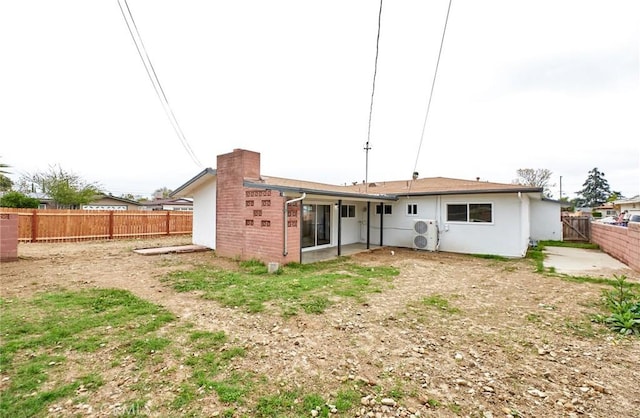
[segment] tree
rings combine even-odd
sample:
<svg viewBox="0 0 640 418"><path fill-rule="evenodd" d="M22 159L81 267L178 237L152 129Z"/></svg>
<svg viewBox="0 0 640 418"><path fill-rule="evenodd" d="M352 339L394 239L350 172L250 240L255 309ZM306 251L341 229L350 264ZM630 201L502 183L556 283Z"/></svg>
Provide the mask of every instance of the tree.
<svg viewBox="0 0 640 418"><path fill-rule="evenodd" d="M625 198L621 192L619 191L612 191L610 195L607 199L607 202L612 202L616 200L623 199Z"/></svg>
<svg viewBox="0 0 640 418"><path fill-rule="evenodd" d="M514 184L519 184L521 185L538 187L542 188L544 196L550 198L552 195L550 188L555 186L555 184L549 184L552 173L549 169L536 169L526 168L524 169L518 169L517 172L518 178L513 181Z"/></svg>
<svg viewBox="0 0 640 418"><path fill-rule="evenodd" d="M597 168L594 168L588 172L588 176L583 185L583 189L576 193L580 198L581 205L588 207L594 207L605 203L611 194L610 186L605 178L605 173L599 171Z"/></svg>
<svg viewBox="0 0 640 418"><path fill-rule="evenodd" d="M0 199L0 206L10 208L38 208L40 203L38 199L29 197L19 192L11 191L4 194Z"/></svg>
<svg viewBox="0 0 640 418"><path fill-rule="evenodd" d="M12 189L13 185L13 181L8 177L4 174L9 174L9 172L4 170L10 166L6 165L7 164L0 163L0 191L8 191Z"/></svg>
<svg viewBox="0 0 640 418"><path fill-rule="evenodd" d="M9 166L3 163L0 163L0 174L8 174L10 173L4 170L5 168L9 168Z"/></svg>
<svg viewBox="0 0 640 418"><path fill-rule="evenodd" d="M3 174L0 174L0 191L8 191L12 189L13 185L13 181L9 178Z"/></svg>
<svg viewBox="0 0 640 418"><path fill-rule="evenodd" d="M168 189L166 186L159 189L155 190L153 195L155 199L161 199L168 198L172 192L172 190Z"/></svg>
<svg viewBox="0 0 640 418"><path fill-rule="evenodd" d="M58 206L76 208L84 204L88 204L101 194L100 187L97 183L88 183L77 175L71 172L63 170L60 166L50 166L48 171L25 176L20 182L21 188L26 188L28 184L37 184Z"/></svg>

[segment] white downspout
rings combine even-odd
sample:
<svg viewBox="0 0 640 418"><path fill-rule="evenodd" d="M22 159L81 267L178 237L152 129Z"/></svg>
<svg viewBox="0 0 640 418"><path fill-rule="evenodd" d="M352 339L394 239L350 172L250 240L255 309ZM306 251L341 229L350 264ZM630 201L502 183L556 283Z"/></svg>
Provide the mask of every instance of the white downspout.
<svg viewBox="0 0 640 418"><path fill-rule="evenodd" d="M517 195L518 198L520 203L519 210L519 219L520 239L524 239L523 228L523 209L524 201L523 203L522 193L519 191ZM524 253L524 255L521 251L521 256L524 257L526 256L527 248L525 248ZM529 237L528 236L527 241L529 241ZM528 248L528 244L527 242L527 246Z"/></svg>
<svg viewBox="0 0 640 418"><path fill-rule="evenodd" d="M284 235L283 252L283 256L287 257L288 253L288 228L287 219L288 209L288 205L302 200L306 197L306 193L303 192L302 196L298 198L293 199L286 201L284 206L283 213L283 221Z"/></svg>

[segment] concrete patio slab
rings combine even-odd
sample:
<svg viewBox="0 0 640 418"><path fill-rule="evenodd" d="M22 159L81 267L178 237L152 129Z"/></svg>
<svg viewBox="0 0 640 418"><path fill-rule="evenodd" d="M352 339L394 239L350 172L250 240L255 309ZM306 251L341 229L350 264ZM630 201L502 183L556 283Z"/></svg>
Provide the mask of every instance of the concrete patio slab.
<svg viewBox="0 0 640 418"><path fill-rule="evenodd" d="M181 253L201 251L206 251L210 249L204 246L196 245L182 245L180 246L174 246L164 247L150 248L134 249L133 252L144 255L154 255L172 253Z"/></svg>
<svg viewBox="0 0 640 418"><path fill-rule="evenodd" d="M616 272L619 274L626 274L633 275L633 270L623 263L600 250L564 247L559 247L547 246L544 250L545 257L543 264L545 268L553 267L557 273L573 275L609 276Z"/></svg>

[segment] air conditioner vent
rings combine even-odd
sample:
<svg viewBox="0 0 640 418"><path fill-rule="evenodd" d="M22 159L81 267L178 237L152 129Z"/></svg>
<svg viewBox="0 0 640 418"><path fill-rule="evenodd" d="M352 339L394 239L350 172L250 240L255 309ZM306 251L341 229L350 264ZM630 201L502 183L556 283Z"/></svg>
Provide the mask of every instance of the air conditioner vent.
<svg viewBox="0 0 640 418"><path fill-rule="evenodd" d="M424 235L416 235L413 240L414 248L421 249L426 249L427 247L428 242L427 241L427 237Z"/></svg>
<svg viewBox="0 0 640 418"><path fill-rule="evenodd" d="M424 234L428 231L428 226L427 222L422 220L419 220L414 223L414 231L418 234Z"/></svg>
<svg viewBox="0 0 640 418"><path fill-rule="evenodd" d="M435 220L415 220L413 227L413 247L417 249L425 249L429 251L437 251L438 233L437 224Z"/></svg>

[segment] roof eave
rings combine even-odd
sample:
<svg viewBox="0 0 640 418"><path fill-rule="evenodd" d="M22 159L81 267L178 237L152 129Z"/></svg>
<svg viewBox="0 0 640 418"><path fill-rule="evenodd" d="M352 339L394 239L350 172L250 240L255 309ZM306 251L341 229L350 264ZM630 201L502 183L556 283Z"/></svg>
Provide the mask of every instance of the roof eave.
<svg viewBox="0 0 640 418"><path fill-rule="evenodd" d="M206 168L192 178L172 192L170 193L169 197L186 197L190 193L185 193L193 186L197 185L204 177L208 175L215 176L217 175L217 170L210 168Z"/></svg>
<svg viewBox="0 0 640 418"><path fill-rule="evenodd" d="M495 194L500 193L500 194L523 193L540 193L544 190L540 188L541 189L493 189L471 190L446 190L423 192L399 193L395 194L396 196L401 197L414 197L425 196L448 195L480 194Z"/></svg>
<svg viewBox="0 0 640 418"><path fill-rule="evenodd" d="M243 184L246 187L252 188L276 190L282 192L292 192L300 194L305 193L308 195L327 196L332 197L358 199L364 200L393 201L399 200L396 195L383 195L346 192L333 191L300 187L286 186L252 182L245 180Z"/></svg>

